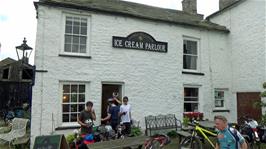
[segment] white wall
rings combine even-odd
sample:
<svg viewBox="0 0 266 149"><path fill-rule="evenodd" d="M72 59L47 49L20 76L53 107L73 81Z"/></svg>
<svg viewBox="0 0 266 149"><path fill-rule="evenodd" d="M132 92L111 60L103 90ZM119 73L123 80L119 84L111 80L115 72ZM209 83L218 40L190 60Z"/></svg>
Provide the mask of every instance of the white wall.
<svg viewBox="0 0 266 149"><path fill-rule="evenodd" d="M260 92L262 89L262 84L266 79L266 45L265 47L266 41L266 11L265 13L266 6L264 0L246 0L235 7L220 14L212 18L211 17L211 21L227 27L230 31L228 39L228 47L230 51L232 67L232 78L233 92Z"/></svg>
<svg viewBox="0 0 266 149"><path fill-rule="evenodd" d="M133 118L141 121L142 128L144 128L144 116L162 114L173 113L180 119L182 118L183 108L183 89L184 85L197 85L200 89L200 100L199 111L204 112L205 118L213 119L213 115L211 113L214 107L213 87L230 88L230 65L228 61L226 43L227 33L210 31L164 23L118 16L106 15L98 13L89 13L81 12L82 14L91 16L90 51L91 59L81 58L74 58L58 56L63 46L64 22L63 11L57 8L38 6L38 25L36 43L35 63L38 70L46 70L49 72L36 74L36 84L33 91L32 124L32 136L48 134L52 133L53 129L52 124L52 114L55 120L54 127L61 127L61 107L60 86L59 81L81 81L89 83L89 97L85 100L90 100L94 102L94 107L97 114L97 122L99 122L101 114L101 84L103 81L116 82L123 82L124 94L129 97L129 102L132 106L132 112ZM120 36L124 37L136 31L142 31L150 34L158 41L168 42L168 53L163 53L125 49L118 49L112 48L112 36ZM183 35L189 36L200 39L200 73L204 73L205 76L182 74L183 60ZM210 75L211 70L214 74Z"/></svg>

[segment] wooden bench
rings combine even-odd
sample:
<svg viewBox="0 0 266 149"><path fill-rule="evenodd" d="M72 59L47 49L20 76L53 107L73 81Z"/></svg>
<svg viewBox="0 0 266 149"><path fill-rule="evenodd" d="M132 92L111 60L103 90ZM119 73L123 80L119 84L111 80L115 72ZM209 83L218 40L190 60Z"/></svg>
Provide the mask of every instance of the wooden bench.
<svg viewBox="0 0 266 149"><path fill-rule="evenodd" d="M139 136L135 137L127 137L123 139L110 140L110 141L97 142L93 144L88 145L88 148L91 149L141 149L144 142L148 137L146 136Z"/></svg>
<svg viewBox="0 0 266 149"><path fill-rule="evenodd" d="M155 134L164 133L164 134L172 130L179 131L177 130L181 130L182 126L182 124L180 120L176 119L175 115L173 114L168 114L166 115L162 115L154 116L150 115L145 117L145 122L146 128L145 133L147 136L151 136Z"/></svg>

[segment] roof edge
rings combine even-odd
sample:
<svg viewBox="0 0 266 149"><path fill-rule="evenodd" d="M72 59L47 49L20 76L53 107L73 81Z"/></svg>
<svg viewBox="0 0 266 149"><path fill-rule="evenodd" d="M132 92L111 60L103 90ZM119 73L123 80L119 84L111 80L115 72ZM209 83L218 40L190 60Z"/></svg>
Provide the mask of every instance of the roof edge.
<svg viewBox="0 0 266 149"><path fill-rule="evenodd" d="M236 1L229 5L220 10L217 11L210 15L206 17L206 21L207 19L209 21L211 18L216 16L228 10L229 9L230 9L237 6L243 2L247 0L239 0L237 1Z"/></svg>
<svg viewBox="0 0 266 149"><path fill-rule="evenodd" d="M230 31L224 26L219 25L220 26L218 27L211 26L207 26L207 24L200 24L206 21L209 23L216 25L218 24L213 23L206 19L199 21L199 24L195 24L186 22L182 22L167 20L163 18L158 18L150 17L139 15L134 14L130 13L121 12L115 11L117 12L95 8L89 8L85 6L74 5L72 4L55 2L47 1L41 1L37 2L34 2L34 5L37 11L38 5L52 6L56 7L60 7L67 8L84 10L89 11L87 10L94 11L118 15L121 15L133 17L142 19L146 19L154 21L161 21L163 22L177 24L182 25L186 25L190 26L204 29L209 30L221 31L222 32L229 33ZM162 8L160 9L165 9L163 8Z"/></svg>

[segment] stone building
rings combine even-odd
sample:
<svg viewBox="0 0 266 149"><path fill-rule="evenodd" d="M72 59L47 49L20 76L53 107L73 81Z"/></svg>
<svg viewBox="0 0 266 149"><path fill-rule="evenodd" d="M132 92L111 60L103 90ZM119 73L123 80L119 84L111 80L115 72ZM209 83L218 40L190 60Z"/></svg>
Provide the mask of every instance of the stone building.
<svg viewBox="0 0 266 149"><path fill-rule="evenodd" d="M142 128L144 128L144 116L151 115L173 113L181 120L183 116L183 112L192 111L204 112L204 118L213 119L214 114L223 114L231 121L237 121L237 95L239 91L250 92L261 92L261 84L265 79L265 46L258 52L253 52L250 48L252 44L239 49L235 48L247 42L252 42L257 39L249 39L238 40L238 32L245 34L229 26L235 21L243 21L243 26L252 28L255 21L265 21L265 17L259 17L264 8L254 9L259 5L266 2L259 1L249 2L249 1L225 3L225 6L205 20L201 14L197 14L196 0L186 0L182 2L184 11L165 9L129 2L114 0L41 0L35 3L38 21L35 58L36 69L36 82L33 93L32 121L31 130L33 136L57 133L65 133L65 131L79 126L76 121L79 111L83 109L86 101L93 101L97 117L96 124L100 124L100 118L106 114L106 104L113 91L119 92L120 98L125 95L129 97L129 102L132 106L132 115L134 119L140 120ZM247 15L248 11L242 11L250 6L258 16L254 17ZM245 59L255 53L261 57L261 61ZM245 19L231 17L232 13L241 14ZM254 76L249 72L253 72L260 77L255 76L246 82L248 76ZM260 70L254 70L257 63L261 66ZM246 67L240 69L242 61ZM259 35L265 35L264 29ZM258 42L262 48L262 43Z"/></svg>

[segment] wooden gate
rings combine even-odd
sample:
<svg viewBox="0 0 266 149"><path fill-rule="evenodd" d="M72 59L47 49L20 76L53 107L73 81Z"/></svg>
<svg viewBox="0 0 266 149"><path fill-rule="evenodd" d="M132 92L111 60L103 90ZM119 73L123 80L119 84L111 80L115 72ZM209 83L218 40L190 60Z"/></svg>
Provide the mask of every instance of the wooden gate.
<svg viewBox="0 0 266 149"><path fill-rule="evenodd" d="M262 113L262 112L261 108L257 107L254 106L254 103L257 102L261 101L260 93L258 92L239 92L241 93L237 93L237 117L239 121L239 118L244 116L248 116L255 119L257 121L261 119Z"/></svg>

